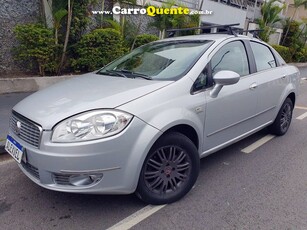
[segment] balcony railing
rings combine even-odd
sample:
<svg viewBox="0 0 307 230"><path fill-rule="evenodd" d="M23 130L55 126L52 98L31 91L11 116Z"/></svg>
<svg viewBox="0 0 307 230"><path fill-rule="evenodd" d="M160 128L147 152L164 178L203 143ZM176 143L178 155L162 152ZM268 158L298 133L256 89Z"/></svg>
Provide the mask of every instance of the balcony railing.
<svg viewBox="0 0 307 230"><path fill-rule="evenodd" d="M200 1L201 0L177 0L177 4L181 5L181 4L186 6L187 7L191 9L198 9ZM167 2L167 0L155 0L158 1L163 2Z"/></svg>
<svg viewBox="0 0 307 230"><path fill-rule="evenodd" d="M255 8L260 10L261 5L263 1L264 0L212 0L210 1L220 2L218 3L229 5L229 6L238 8L243 10L247 10L249 8Z"/></svg>

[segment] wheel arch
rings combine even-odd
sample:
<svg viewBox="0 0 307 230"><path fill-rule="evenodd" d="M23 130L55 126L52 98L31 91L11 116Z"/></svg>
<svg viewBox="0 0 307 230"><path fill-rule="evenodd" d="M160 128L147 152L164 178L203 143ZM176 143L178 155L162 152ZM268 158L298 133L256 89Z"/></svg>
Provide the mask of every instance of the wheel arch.
<svg viewBox="0 0 307 230"><path fill-rule="evenodd" d="M293 106L295 106L296 98L295 94L296 93L292 92L286 97L289 98L290 98L293 104Z"/></svg>
<svg viewBox="0 0 307 230"><path fill-rule="evenodd" d="M196 131L192 126L185 124L180 124L169 128L160 136L162 136L170 132L176 132L180 133L184 135L191 140L197 149L198 151L199 149L199 139L198 135Z"/></svg>

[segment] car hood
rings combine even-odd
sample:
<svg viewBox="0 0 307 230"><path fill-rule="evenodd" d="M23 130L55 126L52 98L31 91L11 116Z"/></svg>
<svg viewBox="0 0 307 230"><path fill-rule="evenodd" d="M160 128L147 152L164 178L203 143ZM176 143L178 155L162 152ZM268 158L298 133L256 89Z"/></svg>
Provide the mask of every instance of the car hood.
<svg viewBox="0 0 307 230"><path fill-rule="evenodd" d="M131 79L119 77L100 75L90 73L73 78L56 84L35 93L29 96L17 104L13 109L15 111L27 118L41 125L45 130L49 130L60 121L76 114L86 111L103 108L114 108L143 96L159 89L173 82L170 81L153 81L142 79Z"/></svg>

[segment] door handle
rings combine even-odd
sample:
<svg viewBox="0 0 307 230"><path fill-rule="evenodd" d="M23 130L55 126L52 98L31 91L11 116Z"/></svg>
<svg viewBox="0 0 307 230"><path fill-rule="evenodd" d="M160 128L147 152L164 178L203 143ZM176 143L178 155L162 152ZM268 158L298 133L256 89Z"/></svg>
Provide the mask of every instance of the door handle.
<svg viewBox="0 0 307 230"><path fill-rule="evenodd" d="M286 80L286 75L284 75L280 78L284 80L285 78Z"/></svg>
<svg viewBox="0 0 307 230"><path fill-rule="evenodd" d="M252 83L249 88L252 90L256 89L258 87L257 83Z"/></svg>

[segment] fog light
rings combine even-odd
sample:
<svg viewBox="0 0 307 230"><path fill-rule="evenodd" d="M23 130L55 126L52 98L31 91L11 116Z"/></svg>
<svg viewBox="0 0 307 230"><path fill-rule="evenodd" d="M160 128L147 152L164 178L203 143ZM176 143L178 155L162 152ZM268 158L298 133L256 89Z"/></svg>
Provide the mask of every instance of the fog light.
<svg viewBox="0 0 307 230"><path fill-rule="evenodd" d="M104 174L96 174L92 175L71 175L69 178L69 183L75 186L82 186L91 185L91 184L99 182L102 179L103 175Z"/></svg>

